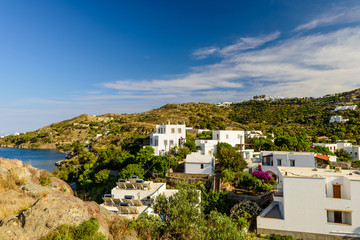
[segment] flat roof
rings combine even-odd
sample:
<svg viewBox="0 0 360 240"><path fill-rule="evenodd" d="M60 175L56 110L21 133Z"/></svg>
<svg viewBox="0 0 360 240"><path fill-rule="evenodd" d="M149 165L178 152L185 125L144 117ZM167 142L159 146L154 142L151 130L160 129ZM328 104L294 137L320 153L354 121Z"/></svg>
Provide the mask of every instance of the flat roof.
<svg viewBox="0 0 360 240"><path fill-rule="evenodd" d="M314 152L302 152L286 151L263 151L260 153L267 154L287 154L302 155L314 155Z"/></svg>
<svg viewBox="0 0 360 240"><path fill-rule="evenodd" d="M326 169L318 168L315 172L314 168L308 168L286 167L278 167L279 170L282 175L282 176L287 177L316 178L337 177L345 177L349 179L350 180L360 180L360 171L356 170L343 170L343 168L340 172L336 172L335 169Z"/></svg>
<svg viewBox="0 0 360 240"><path fill-rule="evenodd" d="M195 153L191 154L189 154L187 155L185 163L212 163L213 156L211 155L203 155Z"/></svg>

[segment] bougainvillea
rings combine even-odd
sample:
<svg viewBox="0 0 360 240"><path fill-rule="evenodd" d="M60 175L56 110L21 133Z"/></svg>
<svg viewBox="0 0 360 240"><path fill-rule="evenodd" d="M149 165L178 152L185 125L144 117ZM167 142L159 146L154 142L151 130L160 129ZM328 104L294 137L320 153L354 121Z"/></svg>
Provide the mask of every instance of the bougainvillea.
<svg viewBox="0 0 360 240"><path fill-rule="evenodd" d="M270 183L269 182L272 178L272 176L267 172L262 171L261 165L259 165L258 170L257 170L254 172L250 174L252 175L266 183Z"/></svg>

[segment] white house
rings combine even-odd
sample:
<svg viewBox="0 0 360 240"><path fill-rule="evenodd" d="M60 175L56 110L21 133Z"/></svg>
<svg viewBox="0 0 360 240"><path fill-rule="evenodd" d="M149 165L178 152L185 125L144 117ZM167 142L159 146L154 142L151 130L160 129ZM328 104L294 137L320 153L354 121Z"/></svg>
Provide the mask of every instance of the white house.
<svg viewBox="0 0 360 240"><path fill-rule="evenodd" d="M355 160L360 160L360 146L358 145L353 145L350 143L342 142L334 144L335 143L315 143L312 145L316 146L320 146L328 148L331 152L335 152L336 150L343 149L348 152L348 153L354 161Z"/></svg>
<svg viewBox="0 0 360 240"><path fill-rule="evenodd" d="M360 160L360 146L358 145L350 145L352 146L347 146L343 148L346 152L347 151L352 159L353 160Z"/></svg>
<svg viewBox="0 0 360 240"><path fill-rule="evenodd" d="M186 128L185 124L176 125L170 124L169 124L167 125L157 125L156 128L156 132L152 133L150 136L150 144L154 149L155 153L153 154L157 155L161 155L168 151L175 146L179 146L183 144L186 140Z"/></svg>
<svg viewBox="0 0 360 240"><path fill-rule="evenodd" d="M218 140L210 140L202 139L200 140L195 140L195 142L196 146L200 148L200 153L204 155L211 155L216 152L217 144L218 144Z"/></svg>
<svg viewBox="0 0 360 240"><path fill-rule="evenodd" d="M338 111L351 110L355 110L357 107L357 105L350 105L348 106L337 106L334 110L334 111Z"/></svg>
<svg viewBox="0 0 360 240"><path fill-rule="evenodd" d="M254 131L247 131L243 132L245 133L246 138L253 138L266 137L265 135L264 137L262 131L258 131L252 130Z"/></svg>
<svg viewBox="0 0 360 240"><path fill-rule="evenodd" d="M185 173L198 174L211 174L211 176L214 172L215 164L215 158L211 155L202 155L197 153L193 153L187 155L185 163Z"/></svg>
<svg viewBox="0 0 360 240"><path fill-rule="evenodd" d="M296 238L301 239L329 239L360 238L360 172L358 171L335 169L336 170L322 169L302 168L278 167L282 180L283 195L275 197L276 201L269 205L257 218L257 233L262 234L272 234L291 235Z"/></svg>
<svg viewBox="0 0 360 240"><path fill-rule="evenodd" d="M121 216L132 219L132 218L136 218L144 212L153 213L153 209L149 207L151 200L156 198L160 194L165 194L166 198L178 192L178 190L174 189L166 189L166 183L155 183L151 181L144 181L136 177L138 176L133 176L130 180L123 179L119 179L116 186L111 190L111 194L105 194L104 198L104 202L100 205L106 209L115 212Z"/></svg>
<svg viewBox="0 0 360 240"><path fill-rule="evenodd" d="M350 119L345 119L341 116L332 116L329 121L329 123L344 122L348 121Z"/></svg>
<svg viewBox="0 0 360 240"><path fill-rule="evenodd" d="M214 130L213 132L212 139L221 142L227 143L234 147L240 147L241 151L245 149L245 132L243 131L222 130Z"/></svg>

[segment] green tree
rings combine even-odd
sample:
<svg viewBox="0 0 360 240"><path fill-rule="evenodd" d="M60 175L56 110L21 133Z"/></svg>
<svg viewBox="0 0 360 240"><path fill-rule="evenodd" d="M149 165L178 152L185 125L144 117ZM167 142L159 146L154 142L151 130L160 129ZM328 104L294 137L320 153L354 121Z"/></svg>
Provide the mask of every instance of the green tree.
<svg viewBox="0 0 360 240"><path fill-rule="evenodd" d="M218 165L220 166L220 170L222 170L226 168L230 168L234 170L236 172L242 171L247 167L247 163L242 156L240 152L237 151L237 149L226 143L218 143L216 153L214 154L218 161Z"/></svg>
<svg viewBox="0 0 360 240"><path fill-rule="evenodd" d="M179 192L167 198L165 195L161 194L157 197L155 201L152 205L155 213L159 214L162 218L163 222L162 229L168 236L174 239L201 239L202 234L199 226L203 226L204 217L201 211L200 206L199 194L197 190L195 185L191 185L184 183L179 183Z"/></svg>

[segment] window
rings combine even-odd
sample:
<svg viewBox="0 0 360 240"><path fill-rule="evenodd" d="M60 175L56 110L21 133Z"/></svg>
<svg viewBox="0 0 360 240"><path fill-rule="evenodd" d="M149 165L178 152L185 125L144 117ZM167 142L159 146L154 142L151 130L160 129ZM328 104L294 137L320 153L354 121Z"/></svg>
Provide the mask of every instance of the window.
<svg viewBox="0 0 360 240"><path fill-rule="evenodd" d="M170 140L170 146L173 145L174 145L174 140Z"/></svg>
<svg viewBox="0 0 360 240"><path fill-rule="evenodd" d="M350 225L352 224L351 215L351 211L333 210L329 210L331 209L327 210L327 222L329 223L346 224Z"/></svg>
<svg viewBox="0 0 360 240"><path fill-rule="evenodd" d="M272 157L264 157L262 161L262 165L267 166L273 166L273 161Z"/></svg>
<svg viewBox="0 0 360 240"><path fill-rule="evenodd" d="M204 169L204 164L201 164L200 168L203 169Z"/></svg>
<svg viewBox="0 0 360 240"><path fill-rule="evenodd" d="M181 128L178 128L178 133L181 134L182 130L181 132Z"/></svg>
<svg viewBox="0 0 360 240"><path fill-rule="evenodd" d="M229 135L227 133L226 135L226 139L229 139Z"/></svg>
<svg viewBox="0 0 360 240"><path fill-rule="evenodd" d="M219 140L219 134L217 134L217 140Z"/></svg>
<svg viewBox="0 0 360 240"><path fill-rule="evenodd" d="M237 135L238 137L239 140L241 137L241 135L240 134Z"/></svg>
<svg viewBox="0 0 360 240"><path fill-rule="evenodd" d="M167 140L164 140L164 144L166 147L167 144Z"/></svg>
<svg viewBox="0 0 360 240"><path fill-rule="evenodd" d="M174 134L175 133L175 129L173 128L171 128L171 133Z"/></svg>
<svg viewBox="0 0 360 240"><path fill-rule="evenodd" d="M281 166L282 164L282 160L281 159L277 159L277 166Z"/></svg>
<svg viewBox="0 0 360 240"><path fill-rule="evenodd" d="M155 139L155 141L154 146L158 146L158 139Z"/></svg>
<svg viewBox="0 0 360 240"><path fill-rule="evenodd" d="M291 167L295 167L295 160L290 160L290 165Z"/></svg>

